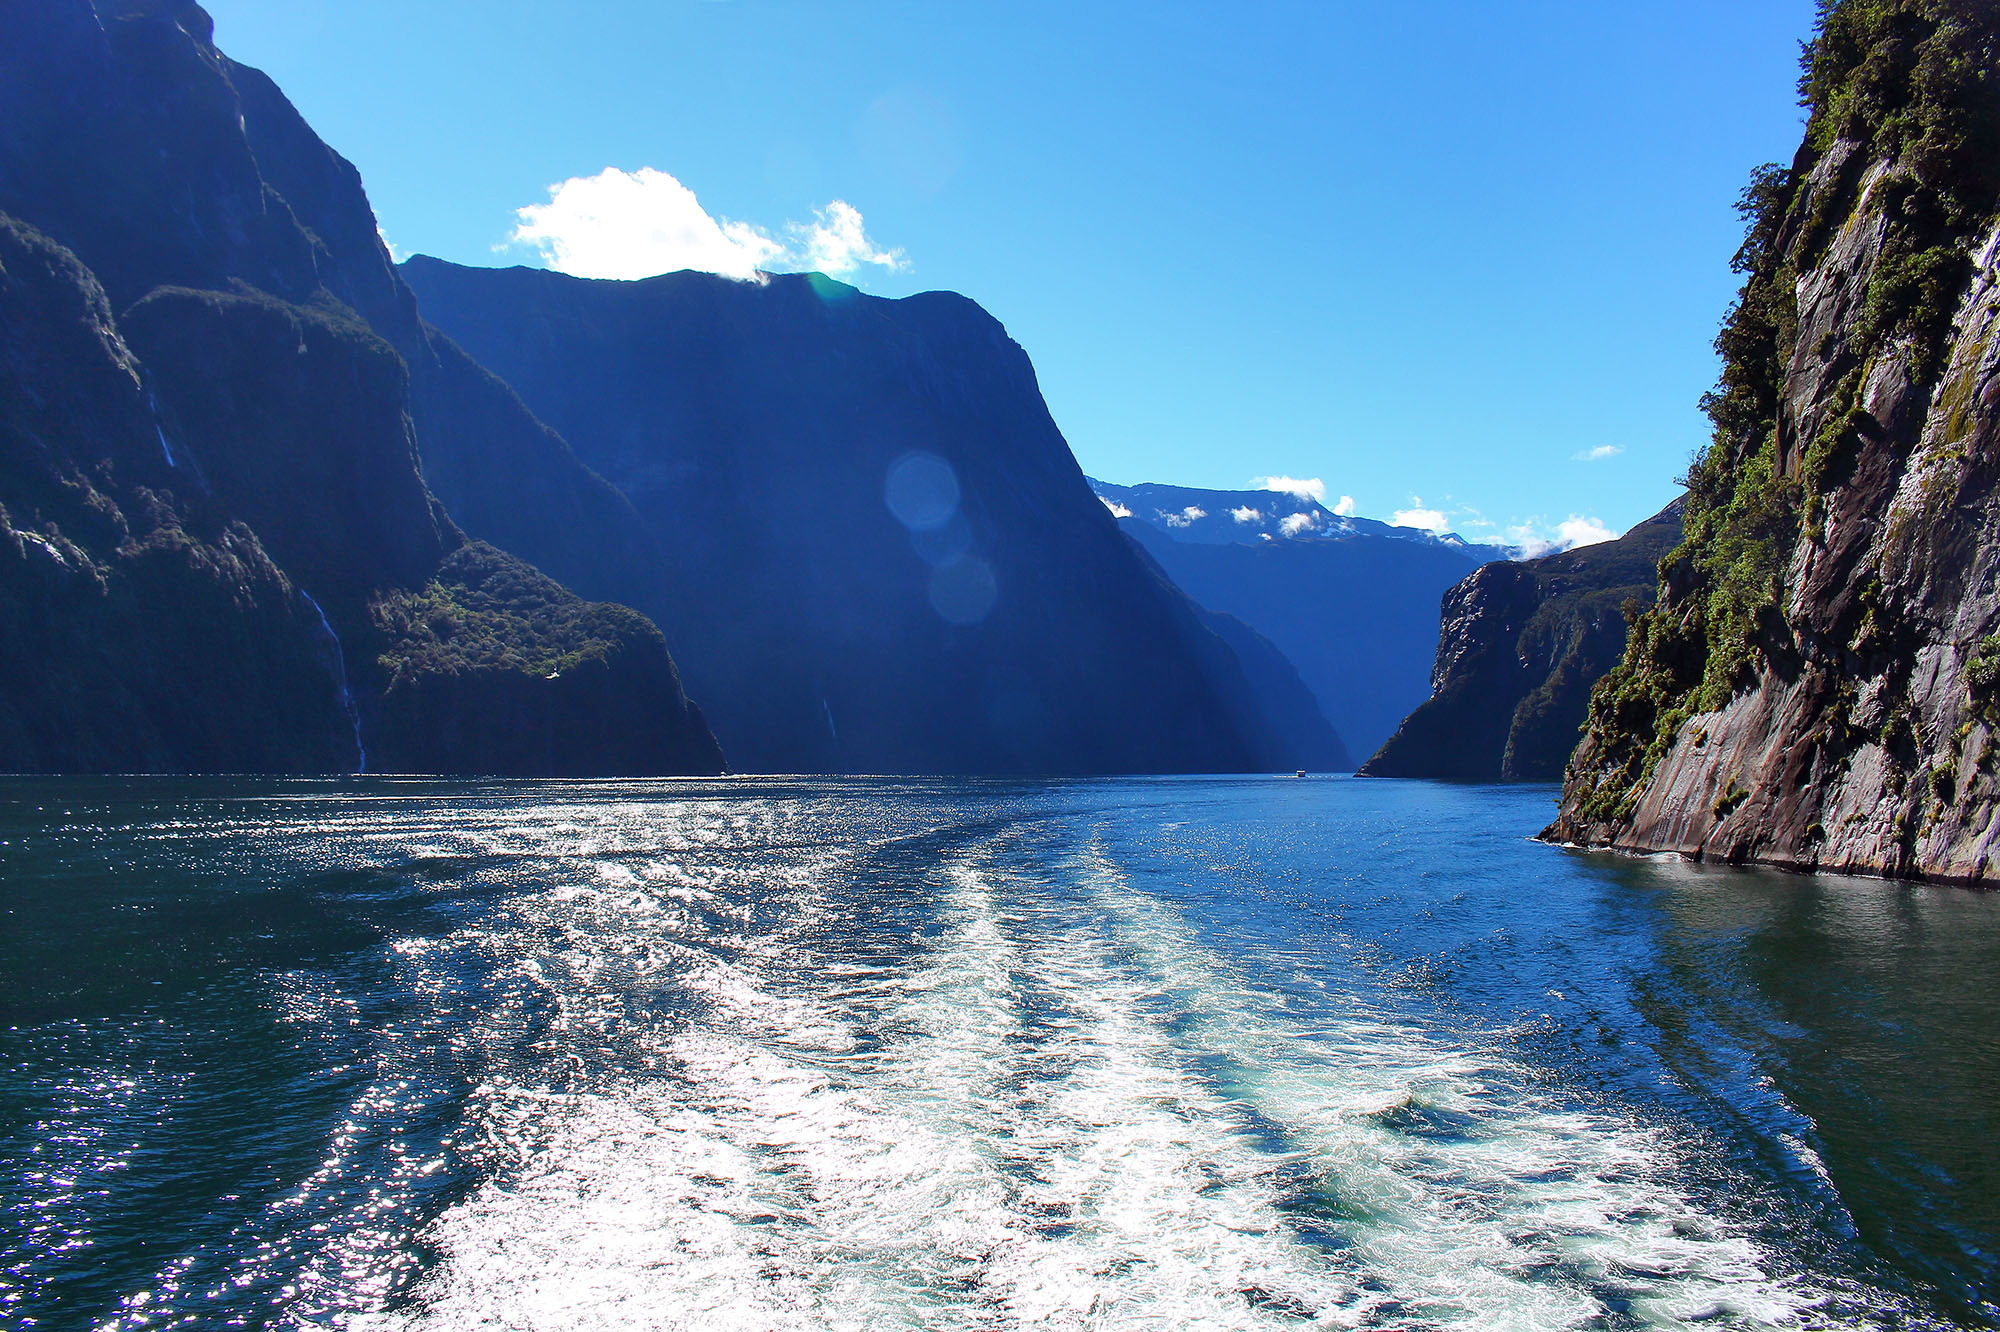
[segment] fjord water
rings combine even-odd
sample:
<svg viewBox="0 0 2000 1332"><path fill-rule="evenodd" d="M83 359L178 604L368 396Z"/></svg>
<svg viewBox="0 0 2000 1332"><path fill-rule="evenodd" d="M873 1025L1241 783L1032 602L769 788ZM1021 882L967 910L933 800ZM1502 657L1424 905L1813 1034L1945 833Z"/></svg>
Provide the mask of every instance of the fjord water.
<svg viewBox="0 0 2000 1332"><path fill-rule="evenodd" d="M1948 1327L1999 1325L2000 901L1959 891L1611 859L1530 844L1551 792L1341 780L1182 779L1044 784L754 780L592 784L17 782L0 789L0 1324L23 1329L306 1326L405 1329Z"/></svg>

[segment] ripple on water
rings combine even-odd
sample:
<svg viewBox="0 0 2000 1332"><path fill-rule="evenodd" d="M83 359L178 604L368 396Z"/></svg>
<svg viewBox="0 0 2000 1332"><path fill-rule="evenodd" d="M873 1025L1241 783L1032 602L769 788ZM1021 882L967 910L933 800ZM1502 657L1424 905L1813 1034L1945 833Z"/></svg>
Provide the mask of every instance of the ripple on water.
<svg viewBox="0 0 2000 1332"><path fill-rule="evenodd" d="M1042 860L1008 832L961 845L928 867L922 941L896 966L854 964L820 952L848 939L839 896L822 897L788 930L684 976L692 1002L657 1029L658 1079L568 1098L530 1100L538 1150L439 1220L430 1236L444 1260L394 1326L822 1328L995 1326L1120 1328L1808 1326L1828 1294L1773 1272L1768 1256L1674 1184L1676 1143L1627 1119L1541 1105L1519 1071L1480 1054L1445 1049L1351 994L1329 1001L1308 1029L1275 1020L1279 1008L1095 852ZM555 899L614 911L579 936L596 947L660 915L603 887ZM587 985L586 966L539 980Z"/></svg>
<svg viewBox="0 0 2000 1332"><path fill-rule="evenodd" d="M318 915L363 931L352 957L246 972L316 1092L288 1110L313 1159L225 1210L214 1238L142 1269L103 1327L199 1326L219 1308L243 1320L364 1329L1216 1329L1578 1329L1920 1325L1884 1301L1773 1246L1760 1211L1783 1201L1728 1172L1701 1136L1657 1116L1557 1095L1498 1036L1436 1023L1369 965L1375 945L1333 937L1317 950L1278 940L1261 971L1105 851L1088 819L926 797L675 795L641 799L617 789L534 802L443 798L314 807L309 838L280 813L235 816L214 857L275 881L302 865ZM20 1174L11 1188L45 1195L39 1244L83 1242L96 1180L132 1163L92 1139L120 1114L166 1116L171 1081L114 1061L63 1090L38 1131L64 1151L65 1176Z"/></svg>

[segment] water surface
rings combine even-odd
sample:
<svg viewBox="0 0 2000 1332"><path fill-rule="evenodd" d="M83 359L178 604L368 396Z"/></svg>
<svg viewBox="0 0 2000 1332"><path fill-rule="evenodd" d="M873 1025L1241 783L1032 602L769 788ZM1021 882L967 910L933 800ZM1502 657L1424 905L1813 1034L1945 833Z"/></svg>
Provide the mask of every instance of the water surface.
<svg viewBox="0 0 2000 1332"><path fill-rule="evenodd" d="M1993 1148L2000 1067L2000 899L1951 890L1608 859L1530 844L1551 792L1390 782L1188 779L1047 784L783 781L569 784L90 782L0 785L0 1323L25 1329L177 1327L880 1329L2000 1327L2000 1170Z"/></svg>

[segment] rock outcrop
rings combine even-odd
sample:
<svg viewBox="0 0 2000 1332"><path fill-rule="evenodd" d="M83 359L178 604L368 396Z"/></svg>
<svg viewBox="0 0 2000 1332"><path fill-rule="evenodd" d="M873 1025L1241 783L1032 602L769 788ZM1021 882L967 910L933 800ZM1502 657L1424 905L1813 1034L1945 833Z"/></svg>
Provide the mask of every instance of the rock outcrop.
<svg viewBox="0 0 2000 1332"><path fill-rule="evenodd" d="M662 551L651 586L629 596L660 623L733 764L748 772L1090 773L1265 770L1308 766L1294 738L1255 705L1240 662L1173 587L1142 563L1090 489L1044 403L1028 355L984 309L950 292L885 301L815 274L743 282L688 271L635 282L591 281L530 269L484 270L416 257L402 267L427 316L506 381L632 504Z"/></svg>
<svg viewBox="0 0 2000 1332"><path fill-rule="evenodd" d="M1614 541L1526 561L1489 563L1445 594L1431 695L1361 769L1359 775L1469 782L1559 782L1585 720L1591 688L1624 654L1628 614L1651 607L1655 597L1659 560L1682 538L1679 501Z"/></svg>
<svg viewBox="0 0 2000 1332"><path fill-rule="evenodd" d="M2000 12L1969 0L1845 0L1828 8L1806 58L1807 140L1791 166L1760 171L1744 200L1750 231L1737 263L1748 279L1720 337L1724 378L1707 402L1717 437L1690 474L1686 541L1664 564L1659 606L1636 624L1624 661L1599 684L1550 838L1583 845L1990 884L2000 766L2000 336Z"/></svg>
<svg viewBox="0 0 2000 1332"><path fill-rule="evenodd" d="M315 138L267 79L218 53L206 14L185 0L4 0L0 15L0 215L0 303L9 317L0 327L0 630L8 689L0 705L0 769L16 771L352 771L369 758L443 772L717 772L722 761L651 625L635 614L587 604L505 553L472 543L425 483L421 461L436 452L475 513L482 493L535 494L491 526L552 557L637 533L636 514L506 390L423 324L384 250L355 172ZM449 650L434 650L441 625L479 630ZM481 600L496 579L513 590L505 614ZM497 744L490 733L531 728L535 744ZM423 623L395 612L427 597L436 616Z"/></svg>

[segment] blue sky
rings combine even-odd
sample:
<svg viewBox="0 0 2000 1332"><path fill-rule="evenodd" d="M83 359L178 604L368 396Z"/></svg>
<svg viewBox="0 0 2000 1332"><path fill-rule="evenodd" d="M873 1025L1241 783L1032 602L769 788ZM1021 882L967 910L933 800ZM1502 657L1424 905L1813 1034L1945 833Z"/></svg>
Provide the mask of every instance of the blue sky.
<svg viewBox="0 0 2000 1332"><path fill-rule="evenodd" d="M946 287L979 299L1032 354L1053 412L1086 469L1108 480L1240 489L1265 476L1317 479L1368 517L1427 511L1472 536L1629 526L1661 506L1707 431L1694 403L1716 374L1710 340L1736 284L1727 264L1741 229L1731 205L1754 164L1791 156L1802 124L1794 93L1798 42L1810 32L1812 0L1685 0L1669 7L1583 3L1124 3L829 0L606 0L563 6L514 0L207 0L223 50L274 75L329 143L359 165L386 233L398 248L472 264L564 262L605 271L658 259L662 218L704 263L851 264L850 280L883 296ZM540 244L506 244L557 183L596 178L529 222Z"/></svg>

